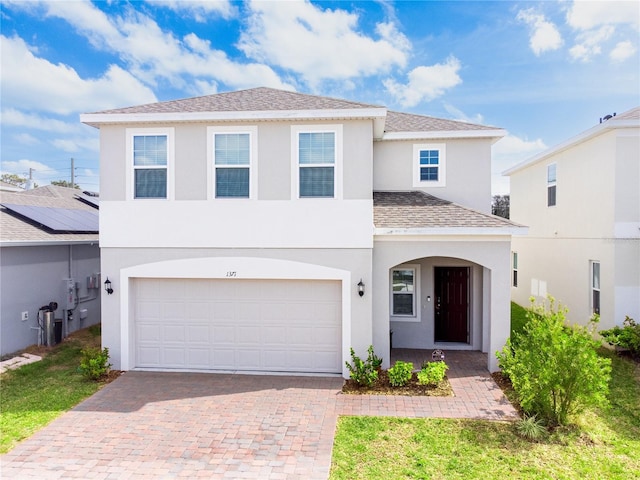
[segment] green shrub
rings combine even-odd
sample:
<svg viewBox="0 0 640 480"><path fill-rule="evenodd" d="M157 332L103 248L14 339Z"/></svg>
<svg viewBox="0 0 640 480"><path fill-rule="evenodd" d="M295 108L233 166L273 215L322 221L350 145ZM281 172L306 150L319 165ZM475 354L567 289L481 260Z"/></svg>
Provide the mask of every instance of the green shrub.
<svg viewBox="0 0 640 480"><path fill-rule="evenodd" d="M640 324L636 323L633 319L626 315L623 328L617 326L611 329L598 332L609 344L630 350L631 353L636 356L640 356Z"/></svg>
<svg viewBox="0 0 640 480"><path fill-rule="evenodd" d="M510 338L502 352L496 352L500 367L510 379L524 411L551 426L566 424L571 415L579 413L584 407L592 405L601 405L606 403L611 367L611 359L601 358L596 351L601 344L593 339L595 327L565 326L566 309L556 308L553 298L549 298L550 304L549 310L542 306L532 305L527 314L527 322L521 334L517 334L513 342Z"/></svg>
<svg viewBox="0 0 640 480"><path fill-rule="evenodd" d="M417 375L418 383L422 385L436 385L443 381L445 377L446 371L448 367L445 362L425 362L420 370Z"/></svg>
<svg viewBox="0 0 640 480"><path fill-rule="evenodd" d="M372 344L370 345L368 349L368 356L367 361L371 364L373 368L377 370L381 368L382 363L383 359L382 358L375 355Z"/></svg>
<svg viewBox="0 0 640 480"><path fill-rule="evenodd" d="M346 366L350 373L350 378L355 381L358 385L370 387L378 378L378 372L376 367L374 367L374 357L377 358L373 353L373 348L371 345L368 350L369 355L366 361L364 361L355 355L354 349L350 347L350 353L352 361L352 364L345 362Z"/></svg>
<svg viewBox="0 0 640 480"><path fill-rule="evenodd" d="M392 387L401 387L407 384L411 380L413 369L413 363L409 362L405 362L398 360L388 371L389 381Z"/></svg>
<svg viewBox="0 0 640 480"><path fill-rule="evenodd" d="M108 361L109 359L109 352L106 346L102 351L98 348L90 348L92 347L81 350L82 356L80 366L80 370L85 377L92 380L98 380L109 372L111 365Z"/></svg>

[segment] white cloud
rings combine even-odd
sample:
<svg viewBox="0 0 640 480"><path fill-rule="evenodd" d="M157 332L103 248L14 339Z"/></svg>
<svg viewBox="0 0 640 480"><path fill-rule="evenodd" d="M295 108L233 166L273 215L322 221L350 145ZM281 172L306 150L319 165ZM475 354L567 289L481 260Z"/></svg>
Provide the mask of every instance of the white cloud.
<svg viewBox="0 0 640 480"><path fill-rule="evenodd" d="M53 175L57 175L57 172L49 166L37 161L26 159L22 159L15 161L2 161L1 168L2 173L17 174L23 176L28 174L30 169L34 169L34 179L38 177L44 177Z"/></svg>
<svg viewBox="0 0 640 480"><path fill-rule="evenodd" d="M529 26L531 31L530 42L530 46L535 55L537 56L546 51L551 51L559 49L563 43L562 37L555 24L549 21L541 14L535 12L533 8L518 11L517 19L525 23Z"/></svg>
<svg viewBox="0 0 640 480"><path fill-rule="evenodd" d="M481 114L477 114L473 116L469 116L459 109L451 104L445 103L443 106L447 112L451 115L453 120L469 123L484 124L484 119Z"/></svg>
<svg viewBox="0 0 640 480"><path fill-rule="evenodd" d="M7 126L20 127L49 132L68 133L79 131L80 127L78 123L70 123L52 118L30 113L26 113L13 108L6 108L2 110L2 125Z"/></svg>
<svg viewBox="0 0 640 480"><path fill-rule="evenodd" d="M602 25L619 24L628 24L633 25L638 29L640 26L640 5L635 1L610 1L574 0L567 12L567 23L575 29L582 30L588 30Z"/></svg>
<svg viewBox="0 0 640 480"><path fill-rule="evenodd" d="M245 88L261 85L291 90L291 85L283 82L269 66L255 63L244 64L230 60L224 51L213 48L210 41L201 39L191 32L182 39L176 37L173 32L162 30L154 20L130 6L126 7L124 15L110 17L90 2L62 2L45 3L48 15L62 18L88 39L95 48L118 55L135 77L154 87L160 79L167 80L172 86L198 94L212 93L210 88L206 91L198 91L193 84L217 86L217 82L222 82L234 88ZM166 3L171 8L193 9L191 11L215 10L214 2L176 2Z"/></svg>
<svg viewBox="0 0 640 480"><path fill-rule="evenodd" d="M401 84L392 79L387 79L383 83L390 94L404 107L412 107L424 101L430 101L442 95L449 89L463 82L458 73L461 67L460 61L451 55L445 63L441 63L430 66L419 66L408 73L408 84Z"/></svg>
<svg viewBox="0 0 640 480"><path fill-rule="evenodd" d="M73 153L81 151L88 151L99 152L99 140L96 134L96 138L78 138L56 139L52 140L51 143L56 149L69 153Z"/></svg>
<svg viewBox="0 0 640 480"><path fill-rule="evenodd" d="M393 67L405 67L410 44L405 35L401 33L393 23L379 23L376 27L376 38L362 33L358 28L358 15L339 9L323 9L306 1L286 2L266 2L254 1L249 4L250 14L247 30L242 33L238 46L249 58L281 67L299 74L313 86L324 80L345 80L387 72Z"/></svg>
<svg viewBox="0 0 640 480"><path fill-rule="evenodd" d="M596 29L581 33L576 38L578 43L569 50L571 57L576 60L587 62L601 53L602 49L601 45L610 38L614 34L615 28L609 25L605 25Z"/></svg>
<svg viewBox="0 0 640 480"><path fill-rule="evenodd" d="M502 175L504 171L532 157L548 148L542 140L538 139L531 141L525 138L521 138L512 134L508 134L492 146L492 194L498 195L508 194L510 190L509 183L509 178Z"/></svg>
<svg viewBox="0 0 640 480"><path fill-rule="evenodd" d="M615 47L610 53L610 57L612 61L617 62L622 62L627 59L631 57L636 53L636 49L630 41L623 41L618 43Z"/></svg>
<svg viewBox="0 0 640 480"><path fill-rule="evenodd" d="M159 6L164 6L178 13L188 15L195 19L197 22L204 23L212 16L220 16L225 19L230 19L237 15L237 8L226 0L159 0L147 0L147 3Z"/></svg>
<svg viewBox="0 0 640 480"><path fill-rule="evenodd" d="M102 77L94 79L82 79L73 68L63 64L54 64L43 58L35 56L22 38L0 36L3 66L0 79L3 95L3 103L9 106L51 112L64 115L80 111L105 109L124 105L155 101L155 94L130 74L117 66L112 65Z"/></svg>
<svg viewBox="0 0 640 480"><path fill-rule="evenodd" d="M32 146L41 143L39 139L34 136L27 133L21 133L19 134L13 135L13 137L16 141L18 143L23 145Z"/></svg>

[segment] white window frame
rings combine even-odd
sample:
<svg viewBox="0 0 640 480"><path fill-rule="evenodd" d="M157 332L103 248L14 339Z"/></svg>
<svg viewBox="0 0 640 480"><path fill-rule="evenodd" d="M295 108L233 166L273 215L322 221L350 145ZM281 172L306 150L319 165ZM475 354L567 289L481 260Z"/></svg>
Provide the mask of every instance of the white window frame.
<svg viewBox="0 0 640 480"><path fill-rule="evenodd" d="M590 310L592 314L600 314L602 307L602 298L601 294L602 286L602 275L601 262L597 260L590 260L590 273L589 275L590 281L589 298ZM599 304L598 308L599 312L595 312L594 292L598 292ZM597 288L594 283L595 277L594 270L596 265L598 265L598 282L599 284Z"/></svg>
<svg viewBox="0 0 640 480"><path fill-rule="evenodd" d="M557 205L557 163L552 163L547 165L547 207L552 207ZM554 203L550 205L549 198L549 192L552 186L555 190L554 191ZM550 167L554 167L555 174L555 178L552 180L550 180Z"/></svg>
<svg viewBox="0 0 640 480"><path fill-rule="evenodd" d="M343 164L343 125L339 124L326 124L322 125L295 125L291 127L291 185L292 199L305 201L308 200L327 200L336 199L341 200L343 197L343 184L342 180ZM314 165L315 167L332 166L334 169L334 193L333 197L300 197L299 172L299 168L314 168L312 167L300 167L299 160L299 133L324 133L333 131L335 140L335 155L334 164L320 164Z"/></svg>
<svg viewBox="0 0 640 480"><path fill-rule="evenodd" d="M413 155L412 159L413 165L413 187L419 188L442 187L446 187L446 144L442 143L434 143L430 144L413 144ZM429 180L422 182L420 172L421 168L420 161L420 152L424 150L437 150L439 153L438 174L438 181Z"/></svg>
<svg viewBox="0 0 640 480"><path fill-rule="evenodd" d="M207 198L218 201L231 201L254 200L258 198L258 150L257 146L258 138L258 130L257 126L208 126L207 131ZM249 197L216 197L215 184L215 134L249 134L250 138L249 185ZM228 167L233 168L234 166L225 165L224 168ZM237 167L242 168L247 168L245 165Z"/></svg>
<svg viewBox="0 0 640 480"><path fill-rule="evenodd" d="M512 287L517 288L518 286L518 263L519 261L518 256L518 252L514 251L512 251Z"/></svg>
<svg viewBox="0 0 640 480"><path fill-rule="evenodd" d="M406 264L391 268L389 272L389 304L390 320L398 322L411 322L415 323L421 321L420 287L421 267L419 264ZM399 270L413 270L414 274L413 310L413 315L401 315L393 313L393 299L394 295L393 288L393 272Z"/></svg>
<svg viewBox="0 0 640 480"><path fill-rule="evenodd" d="M175 196L174 174L175 154L175 129L172 127L160 127L156 128L126 128L126 197L128 200L143 201L153 201L174 200ZM167 136L167 165L155 167L151 166L138 167L141 168L165 168L167 172L167 194L166 198L135 198L135 172L137 169L134 165L133 153L134 147L134 137L139 136Z"/></svg>

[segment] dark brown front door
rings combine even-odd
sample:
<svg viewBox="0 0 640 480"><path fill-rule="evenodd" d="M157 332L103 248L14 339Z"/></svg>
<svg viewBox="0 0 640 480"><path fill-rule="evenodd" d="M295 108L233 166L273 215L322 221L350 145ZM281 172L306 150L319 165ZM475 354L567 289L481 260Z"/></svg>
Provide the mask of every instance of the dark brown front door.
<svg viewBox="0 0 640 480"><path fill-rule="evenodd" d="M435 267L434 275L435 299L435 342L456 342L469 343L469 329L468 325L469 311L469 267Z"/></svg>

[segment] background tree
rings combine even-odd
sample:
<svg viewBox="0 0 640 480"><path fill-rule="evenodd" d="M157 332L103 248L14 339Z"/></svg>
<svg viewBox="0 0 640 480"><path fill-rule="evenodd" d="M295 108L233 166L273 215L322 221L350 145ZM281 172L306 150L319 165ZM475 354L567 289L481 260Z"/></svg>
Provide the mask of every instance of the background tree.
<svg viewBox="0 0 640 480"><path fill-rule="evenodd" d="M69 181L65 180L56 180L50 182L51 184L52 185L70 188L74 188L79 190L81 188L76 184L72 185Z"/></svg>
<svg viewBox="0 0 640 480"><path fill-rule="evenodd" d="M492 214L508 219L510 218L510 195L494 195L492 202Z"/></svg>
<svg viewBox="0 0 640 480"><path fill-rule="evenodd" d="M27 178L16 174L5 173L0 176L0 178L2 181L21 188L25 188L27 180Z"/></svg>

